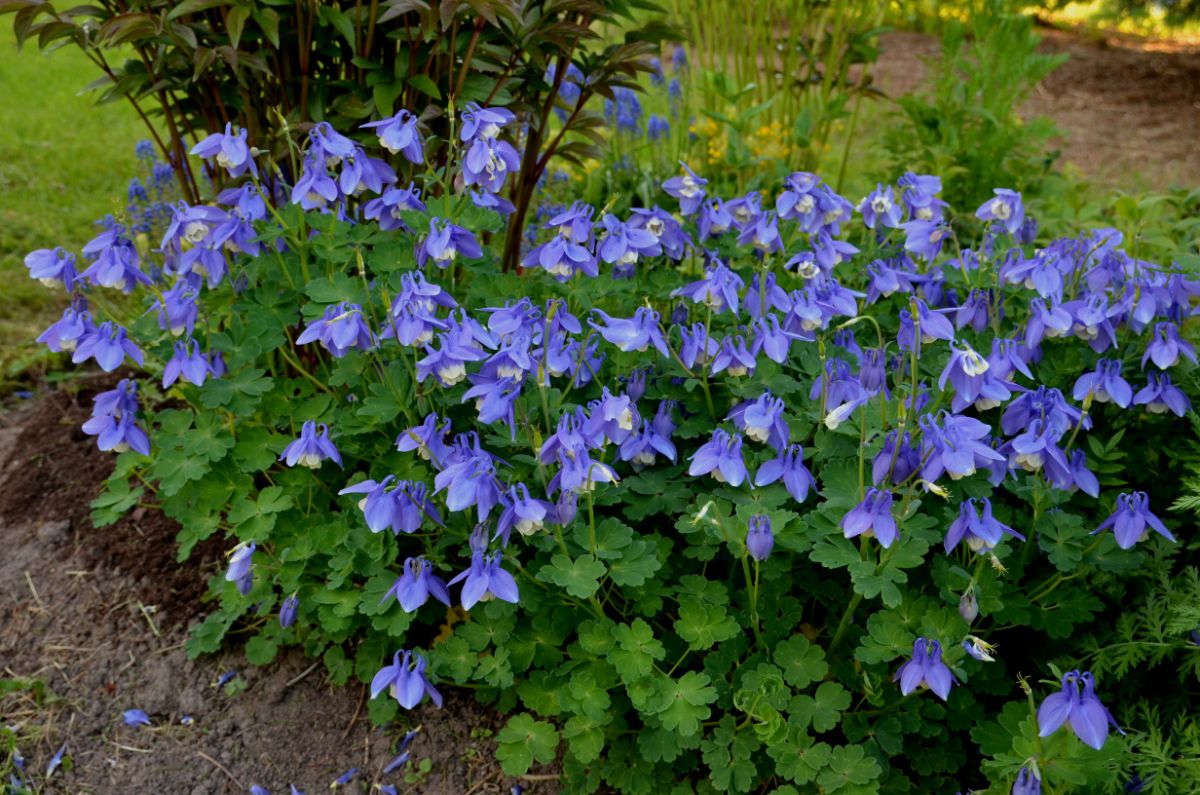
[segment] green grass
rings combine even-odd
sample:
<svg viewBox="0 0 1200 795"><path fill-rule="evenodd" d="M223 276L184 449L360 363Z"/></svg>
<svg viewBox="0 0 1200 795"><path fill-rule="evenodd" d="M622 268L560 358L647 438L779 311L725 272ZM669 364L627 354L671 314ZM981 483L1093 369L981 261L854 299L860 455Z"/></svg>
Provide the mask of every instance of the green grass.
<svg viewBox="0 0 1200 795"><path fill-rule="evenodd" d="M93 95L80 95L81 89L98 75L84 55L72 46L44 54L32 43L17 51L9 17L0 18L0 145L0 376L30 354L32 338L57 317L67 302L63 290L51 291L28 277L22 259L30 250L61 245L76 253L96 232L93 221L122 207L128 179L137 173L134 145L147 136L132 108L125 104L95 105Z"/></svg>

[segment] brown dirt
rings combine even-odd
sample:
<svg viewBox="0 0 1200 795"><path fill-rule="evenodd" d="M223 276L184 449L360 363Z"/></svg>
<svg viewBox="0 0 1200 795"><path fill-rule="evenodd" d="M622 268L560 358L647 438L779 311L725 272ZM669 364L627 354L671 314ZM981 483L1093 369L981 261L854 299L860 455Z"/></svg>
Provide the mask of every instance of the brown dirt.
<svg viewBox="0 0 1200 795"><path fill-rule="evenodd" d="M223 541L200 547L186 565L175 564L174 523L154 511L142 511L107 528L94 528L88 520L88 505L113 465L77 427L89 413L93 393L111 384L98 378L73 394L60 390L0 416L0 680L20 677L45 683L46 699L26 693L0 695L0 725L15 726L34 786L57 748L66 743L66 761L41 792L106 795L157 793L191 795L245 795L252 783L264 786L274 795L286 795L292 782L304 793L326 792L333 780L353 766L362 776L339 792L356 795L379 792L374 785L392 783L403 793L508 793L515 782L504 777L494 758L494 734L503 720L465 693L444 687L445 709L424 706L382 731L367 720L363 686L334 687L326 681L323 667L293 650L268 668L254 668L236 649L191 662L183 649L187 625L201 616L206 579L218 569ZM400 734L418 725L422 728L411 749L414 764L430 759L429 776L405 783L406 768L382 777ZM218 676L237 669L246 689L232 696L214 686ZM121 712L135 708L148 712L154 727L125 727ZM555 792L551 781L523 781L527 792Z"/></svg>
<svg viewBox="0 0 1200 795"><path fill-rule="evenodd" d="M1067 62L1046 78L1021 109L1024 116L1048 116L1065 135L1059 143L1065 162L1073 164L1087 177L1111 187L1160 189L1200 184L1200 47L1117 35L1092 38L1070 31L1043 28L1040 50L1049 53L1067 53ZM899 32L883 35L876 75L884 92L893 97L919 88L926 71L926 60L939 56L939 39L924 34Z"/></svg>

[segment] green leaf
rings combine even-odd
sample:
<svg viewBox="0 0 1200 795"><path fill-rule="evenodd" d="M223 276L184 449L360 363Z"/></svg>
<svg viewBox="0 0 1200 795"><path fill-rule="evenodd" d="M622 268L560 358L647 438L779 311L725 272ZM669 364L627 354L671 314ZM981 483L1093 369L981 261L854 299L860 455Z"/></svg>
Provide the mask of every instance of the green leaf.
<svg viewBox="0 0 1200 795"><path fill-rule="evenodd" d="M567 720L563 728L563 736L567 741L570 752L580 763L587 764L595 761L599 758L604 746L604 732L602 726L591 717L583 715L575 715Z"/></svg>
<svg viewBox="0 0 1200 795"><path fill-rule="evenodd" d="M823 538L814 545L809 557L815 562L828 569L845 568L861 561L860 553L849 540L840 535Z"/></svg>
<svg viewBox="0 0 1200 795"><path fill-rule="evenodd" d="M820 733L830 731L838 725L840 713L849 707L851 700L850 693L838 682L823 682L817 689L814 695L801 694L794 697L789 708L789 722L801 729L806 729L811 726L815 732Z"/></svg>
<svg viewBox="0 0 1200 795"><path fill-rule="evenodd" d="M655 661L660 660L665 656L665 648L654 636L653 629L643 620L638 618L628 625L618 625L613 628L613 636L617 642L617 648L611 649L607 658L627 685L651 673Z"/></svg>
<svg viewBox="0 0 1200 795"><path fill-rule="evenodd" d="M435 100L441 100L441 94L436 84L429 76L421 74L411 76L406 79L406 83L422 93L430 97Z"/></svg>
<svg viewBox="0 0 1200 795"><path fill-rule="evenodd" d="M97 527L105 527L115 522L137 504L144 492L142 486L134 489L126 478L109 478L105 484L105 490L89 504L92 509L91 518L93 524Z"/></svg>
<svg viewBox="0 0 1200 795"><path fill-rule="evenodd" d="M778 775L797 784L806 785L814 781L819 773L827 767L832 755L830 746L825 743L814 743L814 739L801 731L791 728L785 741L768 746L767 752L776 763L775 767Z"/></svg>
<svg viewBox="0 0 1200 795"><path fill-rule="evenodd" d="M711 710L708 705L717 699L717 690L710 685L711 680L709 675L694 671L690 671L677 681L663 677L657 681L660 688L656 711L665 728L689 736L697 733L701 723L711 715Z"/></svg>
<svg viewBox="0 0 1200 795"><path fill-rule="evenodd" d="M728 615L724 607L717 605L708 605L698 602L681 604L679 611L679 619L674 623L674 627L680 638L687 642L690 648L697 650L707 650L716 643L736 636L740 631L737 622Z"/></svg>
<svg viewBox="0 0 1200 795"><path fill-rule="evenodd" d="M248 640L244 649L247 660L252 664L260 666L269 664L275 659L278 649L278 639L270 636L265 631Z"/></svg>
<svg viewBox="0 0 1200 795"><path fill-rule="evenodd" d="M200 12L212 8L224 6L230 4L230 0L183 0L170 11L167 16L167 21L174 20L185 15Z"/></svg>
<svg viewBox="0 0 1200 795"><path fill-rule="evenodd" d="M785 680L794 687L802 689L815 682L824 678L828 671L828 667L823 650L809 641L804 635L798 634L776 646L773 655L775 662L782 668Z"/></svg>
<svg viewBox="0 0 1200 795"><path fill-rule="evenodd" d="M234 414L241 415L253 409L260 401L259 399L273 388L274 380L261 369L247 369L225 377L206 381L200 392L201 402L206 408L215 408L228 405Z"/></svg>
<svg viewBox="0 0 1200 795"><path fill-rule="evenodd" d="M230 39L231 46L236 49L239 45L245 24L249 17L251 12L249 6L235 5L228 13L226 17L226 25Z"/></svg>
<svg viewBox="0 0 1200 795"><path fill-rule="evenodd" d="M833 748L827 769L821 772L816 781L824 792L832 793L841 791L849 785L865 785L876 780L881 775L882 770L874 758L867 756L865 750L860 745L848 745ZM855 793L878 792L877 786L867 789L855 788Z"/></svg>
<svg viewBox="0 0 1200 795"><path fill-rule="evenodd" d="M588 553L572 561L567 555L559 553L553 556L550 563L542 567L537 574L537 580L553 583L565 589L571 596L581 599L586 599L594 595L599 588L599 581L606 573L606 566Z"/></svg>
<svg viewBox="0 0 1200 795"><path fill-rule="evenodd" d="M512 776L518 776L526 774L535 760L541 763L548 763L554 760L559 738L558 734L553 725L547 722L535 720L529 713L520 713L510 719L503 729L497 734L497 748L496 755L505 774Z"/></svg>
<svg viewBox="0 0 1200 795"><path fill-rule="evenodd" d="M623 552L620 557L609 564L608 577L616 584L623 587L640 587L662 567L658 555L658 547L652 540L640 539L631 543Z"/></svg>

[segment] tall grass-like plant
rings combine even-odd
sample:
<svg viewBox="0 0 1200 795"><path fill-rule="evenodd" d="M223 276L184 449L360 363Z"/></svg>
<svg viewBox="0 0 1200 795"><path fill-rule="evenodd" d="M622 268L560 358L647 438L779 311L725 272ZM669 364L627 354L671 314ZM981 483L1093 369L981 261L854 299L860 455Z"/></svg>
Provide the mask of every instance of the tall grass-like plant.
<svg viewBox="0 0 1200 795"><path fill-rule="evenodd" d="M746 135L745 125L752 119L758 124L778 123L791 145L793 165L814 169L830 142L836 124L849 118L847 138L852 136L861 99L871 86L870 68L877 56L876 45L885 5L874 0L754 0L740 4L735 14L724 0L674 0L673 10L694 45L691 55L696 68L690 72L689 113L714 119ZM744 109L749 106L753 112L734 118L734 104Z"/></svg>

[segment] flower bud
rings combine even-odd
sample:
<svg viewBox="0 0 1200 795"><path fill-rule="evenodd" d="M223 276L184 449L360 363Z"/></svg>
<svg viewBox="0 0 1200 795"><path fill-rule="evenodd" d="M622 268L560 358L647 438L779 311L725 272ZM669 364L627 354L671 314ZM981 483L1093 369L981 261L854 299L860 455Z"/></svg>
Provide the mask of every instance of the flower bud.
<svg viewBox="0 0 1200 795"><path fill-rule="evenodd" d="M750 518L746 540L746 548L751 557L758 561L763 561L767 559L774 545L774 539L769 517L765 515L755 515Z"/></svg>
<svg viewBox="0 0 1200 795"><path fill-rule="evenodd" d="M296 616L298 605L298 597L294 594L285 599L279 611L279 620L281 628L288 628L294 623Z"/></svg>
<svg viewBox="0 0 1200 795"><path fill-rule="evenodd" d="M978 603L973 589L970 589L960 597L958 610L962 618L969 624L973 622L979 613Z"/></svg>

